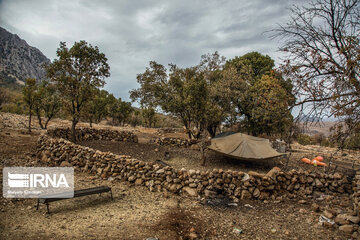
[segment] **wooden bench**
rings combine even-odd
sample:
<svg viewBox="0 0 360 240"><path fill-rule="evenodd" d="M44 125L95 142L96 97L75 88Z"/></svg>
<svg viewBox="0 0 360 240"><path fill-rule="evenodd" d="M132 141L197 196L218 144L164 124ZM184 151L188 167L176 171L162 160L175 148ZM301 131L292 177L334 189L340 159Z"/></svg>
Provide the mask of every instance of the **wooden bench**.
<svg viewBox="0 0 360 240"><path fill-rule="evenodd" d="M75 189L73 198L74 198L91 195L95 194L99 194L107 192L110 192L111 199L113 199L112 191L110 187L106 186L101 186L99 187L90 188L86 189L76 190ZM49 203L52 202L68 199L70 198L68 198L60 197L65 195L62 193L60 194L50 195L46 197L46 196L41 197L43 198L38 198L37 203L37 208L36 206L37 211L39 208L39 203L46 204L47 208L47 212L48 214L50 213L49 208Z"/></svg>

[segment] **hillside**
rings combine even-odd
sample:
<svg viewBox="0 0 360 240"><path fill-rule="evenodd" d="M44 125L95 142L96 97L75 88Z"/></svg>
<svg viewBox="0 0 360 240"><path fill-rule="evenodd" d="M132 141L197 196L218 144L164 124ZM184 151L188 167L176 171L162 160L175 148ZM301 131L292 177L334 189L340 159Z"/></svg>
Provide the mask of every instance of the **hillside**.
<svg viewBox="0 0 360 240"><path fill-rule="evenodd" d="M45 72L42 66L45 64L49 64L50 60L38 49L29 45L26 41L22 39L17 35L11 33L4 29L5 28L0 27L0 87L16 88L18 86L24 84L26 78L32 78L41 79L45 77Z"/></svg>
<svg viewBox="0 0 360 240"><path fill-rule="evenodd" d="M325 121L327 122L323 122L315 124L309 124L305 127L304 131L305 133L310 135L323 134L327 137L330 135L330 128L335 126L338 122L334 121ZM303 126L303 124L300 125Z"/></svg>

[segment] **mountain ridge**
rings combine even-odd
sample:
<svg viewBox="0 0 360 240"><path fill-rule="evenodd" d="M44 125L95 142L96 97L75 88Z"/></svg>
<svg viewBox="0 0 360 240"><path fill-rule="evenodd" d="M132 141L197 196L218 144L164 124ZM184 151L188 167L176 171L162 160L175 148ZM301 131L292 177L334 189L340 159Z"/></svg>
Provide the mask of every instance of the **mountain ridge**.
<svg viewBox="0 0 360 240"><path fill-rule="evenodd" d="M0 86L6 87L10 86L19 85L24 85L26 78L34 78L38 80L44 79L46 75L42 65L52 63L40 50L35 47L29 45L24 39L20 38L17 34L13 34L8 31L0 26Z"/></svg>

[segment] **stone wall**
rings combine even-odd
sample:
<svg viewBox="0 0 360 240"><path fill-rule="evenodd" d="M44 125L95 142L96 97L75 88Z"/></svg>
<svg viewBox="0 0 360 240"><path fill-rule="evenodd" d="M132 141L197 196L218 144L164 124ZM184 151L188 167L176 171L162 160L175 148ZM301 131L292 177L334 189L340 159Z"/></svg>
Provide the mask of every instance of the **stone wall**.
<svg viewBox="0 0 360 240"><path fill-rule="evenodd" d="M196 144L196 140L185 139L181 138L180 138L162 137L153 137L150 141L159 145L173 146L184 147L189 147L194 144Z"/></svg>
<svg viewBox="0 0 360 240"><path fill-rule="evenodd" d="M133 132L127 131L120 131L104 129L83 128L79 128L77 129L76 130L76 137L78 141L98 140L117 141L121 141L138 142L138 138L137 137ZM71 132L69 128L57 128L55 129L51 129L47 130L47 134L52 137L57 138L63 138L69 140L71 139Z"/></svg>
<svg viewBox="0 0 360 240"><path fill-rule="evenodd" d="M278 168L274 168L266 174L261 174L256 172L224 171L220 169L216 169L204 172L200 171L180 169L180 170L167 166L166 167L150 162L145 162L137 160L125 155L118 155L108 152L103 152L86 147L78 145L64 139L52 138L47 135L42 135L38 141L38 154L42 161L46 162L49 166L73 166L78 170L86 171L95 176L105 179L111 178L121 180L128 181L137 185L145 186L151 191L161 191L166 190L175 193L184 192L192 196L204 195L207 196L219 194L225 195L234 200L243 199L278 199L310 196L314 191L327 192L351 193L351 184L345 176L337 173L328 175L321 173L314 173L298 171L293 170L288 172L283 172Z"/></svg>
<svg viewBox="0 0 360 240"><path fill-rule="evenodd" d="M354 207L354 211L358 214L356 215L360 216L360 171L357 171L354 178L353 183L353 193Z"/></svg>
<svg viewBox="0 0 360 240"><path fill-rule="evenodd" d="M353 186L353 193L350 197L353 203L353 210L347 203L348 198L343 199L339 205L347 209L343 210L333 208L330 204L322 213L320 218L322 221L322 225L328 227L338 227L340 231L349 233L353 233L352 237L354 237L350 239L359 239L358 233L360 229L359 228L360 219L359 214L359 210L360 202L359 204L360 192L360 171L357 171L355 177L352 182ZM321 209L319 205L315 203L312 204L312 209L317 212Z"/></svg>

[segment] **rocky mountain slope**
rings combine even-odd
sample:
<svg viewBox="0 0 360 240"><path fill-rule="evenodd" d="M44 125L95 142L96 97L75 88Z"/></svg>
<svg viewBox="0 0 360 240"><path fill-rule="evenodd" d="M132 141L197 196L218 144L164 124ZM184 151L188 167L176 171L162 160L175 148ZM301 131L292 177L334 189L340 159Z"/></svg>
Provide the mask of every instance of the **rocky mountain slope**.
<svg viewBox="0 0 360 240"><path fill-rule="evenodd" d="M39 49L28 45L26 41L22 39L17 35L9 32L3 28L0 27L0 86L5 86L5 87L17 84L24 84L26 78L35 78L39 80L45 77L45 72L42 66L51 62Z"/></svg>

